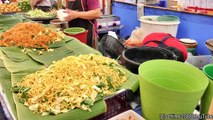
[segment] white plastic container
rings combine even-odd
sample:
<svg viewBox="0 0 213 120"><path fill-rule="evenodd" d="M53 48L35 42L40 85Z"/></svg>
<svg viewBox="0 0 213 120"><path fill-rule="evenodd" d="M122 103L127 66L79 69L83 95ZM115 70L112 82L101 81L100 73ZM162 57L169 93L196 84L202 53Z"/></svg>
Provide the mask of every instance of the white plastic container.
<svg viewBox="0 0 213 120"><path fill-rule="evenodd" d="M161 22L157 21L157 17L160 17L158 16L143 16L139 19L141 23L140 26L141 30L142 28L143 34L144 37L150 34L151 33L156 32L169 33L173 36L176 37L178 28L178 26L180 23L180 21L162 21L164 22L160 21Z"/></svg>
<svg viewBox="0 0 213 120"><path fill-rule="evenodd" d="M57 14L59 18L61 21L65 21L65 16L66 18L69 14L65 11L68 11L64 9L61 9L57 11Z"/></svg>
<svg viewBox="0 0 213 120"><path fill-rule="evenodd" d="M135 112L133 110L129 110L127 111L126 111L113 117L107 120L146 120L143 118Z"/></svg>

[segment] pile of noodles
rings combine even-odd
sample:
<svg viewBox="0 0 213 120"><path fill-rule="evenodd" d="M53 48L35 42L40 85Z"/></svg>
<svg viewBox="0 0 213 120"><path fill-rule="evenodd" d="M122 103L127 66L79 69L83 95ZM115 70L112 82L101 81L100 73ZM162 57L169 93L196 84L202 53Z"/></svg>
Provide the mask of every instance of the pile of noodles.
<svg viewBox="0 0 213 120"><path fill-rule="evenodd" d="M48 44L57 41L61 41L64 35L50 28L47 28L38 23L27 22L25 23L19 23L10 29L0 35L0 46L7 46L5 47L12 46L17 46L27 48L43 48L48 49L47 43Z"/></svg>
<svg viewBox="0 0 213 120"><path fill-rule="evenodd" d="M62 113L77 108L90 111L90 108L93 104L96 101L103 98L104 95L108 95L113 93L119 89L127 79L127 75L121 68L115 60L105 57L92 54L88 54L90 55L70 56L65 58L52 64L52 65L45 69L29 75L23 78L22 81L17 84L19 100L31 110L42 115L52 114L50 113L57 114Z"/></svg>

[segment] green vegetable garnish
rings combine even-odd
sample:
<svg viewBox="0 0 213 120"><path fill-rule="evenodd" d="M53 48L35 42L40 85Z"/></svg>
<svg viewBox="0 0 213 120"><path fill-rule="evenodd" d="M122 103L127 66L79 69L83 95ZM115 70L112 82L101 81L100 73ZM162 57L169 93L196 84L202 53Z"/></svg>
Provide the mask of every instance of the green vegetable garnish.
<svg viewBox="0 0 213 120"><path fill-rule="evenodd" d="M101 82L96 86L100 88L105 87L105 84L102 82Z"/></svg>
<svg viewBox="0 0 213 120"><path fill-rule="evenodd" d="M14 93L18 93L20 89L18 86L15 86L12 88Z"/></svg>
<svg viewBox="0 0 213 120"><path fill-rule="evenodd" d="M103 99L104 96L103 93L99 92L96 98L97 101Z"/></svg>
<svg viewBox="0 0 213 120"><path fill-rule="evenodd" d="M90 106L94 103L94 99L93 101L91 98L87 98L83 101L82 105L83 104Z"/></svg>

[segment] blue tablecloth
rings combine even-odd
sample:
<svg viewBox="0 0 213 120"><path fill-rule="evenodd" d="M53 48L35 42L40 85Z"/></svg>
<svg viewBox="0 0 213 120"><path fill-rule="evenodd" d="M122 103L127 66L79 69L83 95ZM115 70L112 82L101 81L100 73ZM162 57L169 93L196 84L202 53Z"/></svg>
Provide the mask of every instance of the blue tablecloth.
<svg viewBox="0 0 213 120"><path fill-rule="evenodd" d="M198 44L196 52L200 55L209 55L210 51L206 48L205 43L206 40L211 39L213 38L213 17L211 16L195 14L188 13L175 11L158 9L156 8L145 7L144 10L144 15L174 15L179 17L181 22L178 29L177 38L189 38L197 40ZM134 31L135 27L139 27L140 23L137 16L137 7L136 5L128 4L120 2L113 2L112 5L112 14L121 17L121 24L126 26L122 29L121 33L121 37L123 37L130 36L132 31L133 29Z"/></svg>

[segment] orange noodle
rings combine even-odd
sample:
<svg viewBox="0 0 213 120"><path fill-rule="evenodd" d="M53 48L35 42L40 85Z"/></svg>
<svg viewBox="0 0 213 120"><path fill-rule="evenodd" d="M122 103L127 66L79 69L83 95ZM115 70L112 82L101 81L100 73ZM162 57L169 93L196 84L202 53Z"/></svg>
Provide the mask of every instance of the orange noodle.
<svg viewBox="0 0 213 120"><path fill-rule="evenodd" d="M10 29L0 35L0 46L7 46L5 47L12 46L17 46L27 48L43 48L48 49L48 48L47 44L52 43L56 41L61 41L63 37L63 35L50 28L45 28L47 27L42 26L42 24L36 23L27 22L25 23L19 23Z"/></svg>

